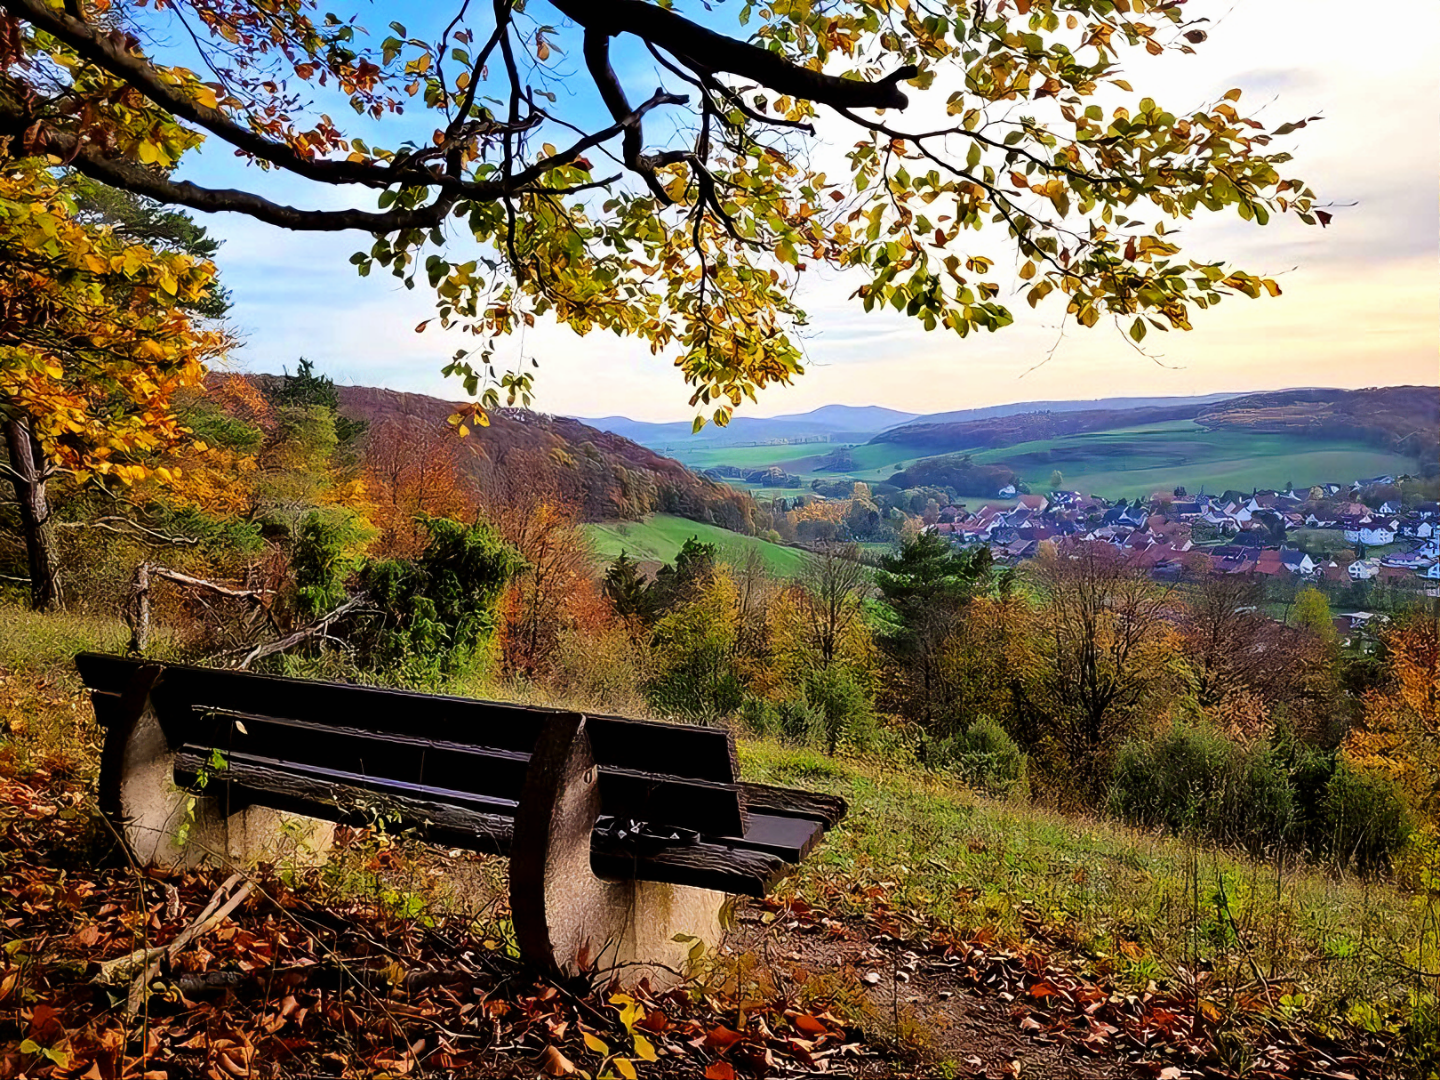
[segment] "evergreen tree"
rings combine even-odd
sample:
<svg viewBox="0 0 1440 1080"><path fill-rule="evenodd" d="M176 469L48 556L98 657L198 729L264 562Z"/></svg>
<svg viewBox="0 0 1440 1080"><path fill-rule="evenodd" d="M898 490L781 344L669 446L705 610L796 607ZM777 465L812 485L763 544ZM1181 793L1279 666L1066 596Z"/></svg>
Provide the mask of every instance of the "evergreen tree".
<svg viewBox="0 0 1440 1080"><path fill-rule="evenodd" d="M888 609L889 625L878 636L878 644L891 663L892 687L899 710L918 725L921 735L920 753L923 761L931 739L948 735L961 719L952 715L953 692L942 671L942 658L968 602L990 577L991 557L986 547L957 552L943 537L927 531L906 542L898 554L883 556L874 581Z"/></svg>
<svg viewBox="0 0 1440 1080"><path fill-rule="evenodd" d="M655 611L652 588L634 561L623 551L607 571L604 582L604 592L617 614L626 619L635 619L647 624L653 620Z"/></svg>

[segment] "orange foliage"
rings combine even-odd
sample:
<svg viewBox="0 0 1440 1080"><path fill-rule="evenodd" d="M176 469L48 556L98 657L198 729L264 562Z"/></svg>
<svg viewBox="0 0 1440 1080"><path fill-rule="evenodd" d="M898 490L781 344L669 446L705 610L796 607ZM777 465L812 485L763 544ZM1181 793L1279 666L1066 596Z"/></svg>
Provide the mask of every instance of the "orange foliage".
<svg viewBox="0 0 1440 1080"><path fill-rule="evenodd" d="M373 510L370 517L381 533L375 554L404 557L416 555L426 542L426 535L416 522L417 514L472 521L478 504L472 482L461 467L460 456L469 448L455 433L437 425L389 420L367 437L364 448L365 479Z"/></svg>
<svg viewBox="0 0 1440 1080"><path fill-rule="evenodd" d="M1360 766L1378 769L1394 777L1408 793L1414 807L1422 813L1431 828L1440 830L1440 623L1434 616L1414 615L1392 628L1384 637L1389 663L1389 678L1385 686L1366 694L1364 722L1348 738L1345 752Z"/></svg>

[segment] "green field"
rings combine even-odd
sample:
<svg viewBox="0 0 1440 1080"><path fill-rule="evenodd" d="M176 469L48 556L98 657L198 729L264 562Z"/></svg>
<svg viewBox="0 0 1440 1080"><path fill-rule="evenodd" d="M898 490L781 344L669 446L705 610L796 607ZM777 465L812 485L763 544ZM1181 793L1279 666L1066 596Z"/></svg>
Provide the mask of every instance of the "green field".
<svg viewBox="0 0 1440 1080"><path fill-rule="evenodd" d="M1113 499L1141 496L1182 485L1192 492L1220 493L1227 489L1282 488L1288 481L1301 488L1325 481L1347 484L1360 476L1413 471L1415 462L1355 440L1305 438L1300 436L1205 429L1187 419L1027 442L999 448L968 448L949 452L970 452L978 462L1010 465L1034 491L1047 489L1053 470L1062 472L1065 486ZM846 474L815 470L823 456L843 444L802 444L767 446L678 448L671 453L694 470L726 465L747 468L778 466L801 477L800 489L766 489L731 480L731 485L763 498L804 493L813 479L836 480L847 476L872 483L887 479L895 470L935 453L932 448L886 442L857 445L851 450L857 468Z"/></svg>
<svg viewBox="0 0 1440 1080"><path fill-rule="evenodd" d="M803 551L735 533L719 527L669 515L654 515L645 521L593 523L582 526L599 556L608 561L625 551L633 560L671 563L689 537L697 537L701 542L716 544L722 560L734 563L742 561L751 549L759 549L769 572L784 577L795 576L803 566L806 557Z"/></svg>
<svg viewBox="0 0 1440 1080"><path fill-rule="evenodd" d="M1376 449L1356 440L1303 438L1299 436L1205 429L1188 420L1171 422L1029 442L974 453L977 461L1009 464L1033 487L1045 488L1054 469L1062 471L1065 486L1112 498L1141 496L1182 485L1192 492L1219 493L1227 489L1281 488L1289 481L1299 488L1326 481L1347 484L1358 477L1413 470L1412 459Z"/></svg>
<svg viewBox="0 0 1440 1080"><path fill-rule="evenodd" d="M651 448L674 458L691 469L700 470L720 465L729 465L747 469L777 466L793 471L792 463L812 458L819 459L835 449L848 444L815 442L811 443L732 447L718 447L699 445L693 449L682 445L667 449Z"/></svg>

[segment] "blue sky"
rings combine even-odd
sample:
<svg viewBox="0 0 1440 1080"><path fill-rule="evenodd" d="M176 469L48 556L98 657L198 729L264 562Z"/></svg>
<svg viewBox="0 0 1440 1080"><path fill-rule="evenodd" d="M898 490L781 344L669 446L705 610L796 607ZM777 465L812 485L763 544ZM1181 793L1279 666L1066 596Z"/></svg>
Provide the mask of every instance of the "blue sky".
<svg viewBox="0 0 1440 1080"><path fill-rule="evenodd" d="M1198 318L1191 334L1152 335L1158 360L1136 354L1112 326L1059 332L1059 307L1032 312L1019 297L1010 302L1018 324L999 333L961 340L890 314L865 314L849 297L858 280L812 274L799 292L813 319L805 340L810 370L791 387L767 392L752 415L798 412L826 403L874 404L926 413L1027 399L1146 394L1183 394L1307 385L1358 386L1440 381L1440 270L1436 189L1440 152L1434 108L1440 97L1440 5L1415 5L1401 35L1390 20L1357 18L1355 7L1335 0L1227 0L1204 6L1214 21L1210 39L1195 56L1129 59L1131 83L1173 109L1188 108L1238 85L1275 122L1321 113L1325 118L1294 137L1294 171L1336 204L1334 222L1324 232L1282 219L1260 229L1228 216L1187 224L1183 235L1189 254L1229 258L1250 270L1277 277L1286 293L1277 300L1232 299ZM457 342L413 327L432 314L433 295L380 274L361 280L347 261L368 236L286 233L234 215L200 215L224 244L218 259L245 342L234 361L243 370L276 371L304 354L338 380L459 398L463 391L438 373ZM652 358L643 344L541 326L506 344L509 357L538 359L536 407L555 414L688 419L688 392L669 357ZM218 146L187 163L182 176L207 184L255 183L260 178ZM353 194L267 177L267 194L307 207L347 205ZM647 97L662 78L650 58L630 48L615 61L633 101ZM554 88L583 113L596 107L583 73ZM853 134L830 123L821 128L814 153L837 156ZM361 18L380 37L395 5L379 4ZM536 20L560 22L559 15L537 0L529 6ZM1005 255L1001 235L986 244L987 253ZM663 141L665 128L653 126L648 141ZM927 96L943 104L946 92L937 86ZM682 11L702 10L694 0L682 0Z"/></svg>

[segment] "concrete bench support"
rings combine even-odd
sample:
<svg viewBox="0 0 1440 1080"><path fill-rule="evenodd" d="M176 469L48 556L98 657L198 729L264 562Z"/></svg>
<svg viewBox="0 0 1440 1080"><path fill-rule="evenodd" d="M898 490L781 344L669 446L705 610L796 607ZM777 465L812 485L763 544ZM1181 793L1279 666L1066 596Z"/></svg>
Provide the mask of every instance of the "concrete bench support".
<svg viewBox="0 0 1440 1080"><path fill-rule="evenodd" d="M671 985L685 977L692 941L676 940L677 934L715 947L723 936L722 909L728 896L718 891L655 882L602 880L591 870L591 838L601 807L597 771L583 717L571 714L549 718L531 761L516 819L510 864L511 912L522 957L553 974L571 978L588 972L630 983L647 976L655 987Z"/></svg>
<svg viewBox="0 0 1440 1080"><path fill-rule="evenodd" d="M244 866L285 859L307 865L323 862L331 846L334 824L253 804L231 809L222 770L216 772L210 791L189 792L177 786L173 777L175 754L149 695L163 672L157 665L140 669L124 693L116 722L109 726L102 751L100 806L122 837L138 863L172 868L190 868L205 863Z"/></svg>

